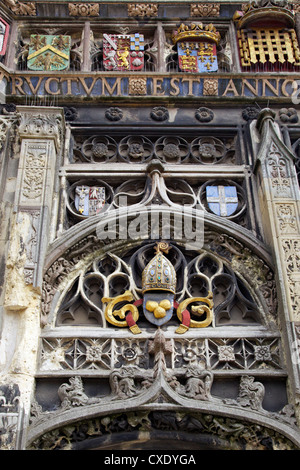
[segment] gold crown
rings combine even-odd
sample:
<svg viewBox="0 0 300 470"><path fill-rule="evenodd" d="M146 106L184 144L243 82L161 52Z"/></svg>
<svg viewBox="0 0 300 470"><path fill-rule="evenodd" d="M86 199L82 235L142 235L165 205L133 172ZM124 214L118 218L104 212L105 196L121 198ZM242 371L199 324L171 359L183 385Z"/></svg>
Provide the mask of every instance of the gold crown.
<svg viewBox="0 0 300 470"><path fill-rule="evenodd" d="M147 265L143 271L142 276L142 292L154 290L162 290L171 292L175 294L176 292L176 273L174 268L171 262L164 256L162 252L168 253L170 248L168 244L163 242L159 242L155 248L156 254L152 259Z"/></svg>
<svg viewBox="0 0 300 470"><path fill-rule="evenodd" d="M205 39L211 40L217 44L219 43L220 39L220 34L212 24L204 25L201 23L199 24L193 23L190 27L182 23L176 32L173 34L172 39L174 44L181 40L200 39Z"/></svg>

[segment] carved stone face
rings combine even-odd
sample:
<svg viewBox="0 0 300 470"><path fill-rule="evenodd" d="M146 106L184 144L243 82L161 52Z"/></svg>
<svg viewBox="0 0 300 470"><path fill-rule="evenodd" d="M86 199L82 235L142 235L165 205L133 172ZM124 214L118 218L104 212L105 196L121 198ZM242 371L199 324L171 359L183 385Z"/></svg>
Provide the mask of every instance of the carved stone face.
<svg viewBox="0 0 300 470"><path fill-rule="evenodd" d="M199 151L200 155L204 158L210 158L215 156L216 154L216 149L214 145L213 144L205 143L199 145Z"/></svg>
<svg viewBox="0 0 300 470"><path fill-rule="evenodd" d="M138 158L142 157L144 153L144 149L142 144L135 142L137 143L132 143L129 148L129 156L133 158Z"/></svg>

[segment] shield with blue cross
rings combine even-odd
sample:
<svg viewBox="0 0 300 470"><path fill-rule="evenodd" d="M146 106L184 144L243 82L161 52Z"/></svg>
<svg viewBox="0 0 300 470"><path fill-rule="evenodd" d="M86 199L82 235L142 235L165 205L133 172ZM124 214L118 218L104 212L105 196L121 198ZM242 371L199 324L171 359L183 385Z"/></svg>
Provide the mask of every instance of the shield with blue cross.
<svg viewBox="0 0 300 470"><path fill-rule="evenodd" d="M221 185L217 186L206 186L206 198L209 209L215 214L220 216L227 217L233 214L236 210L238 206L238 198L237 191L235 186L224 186Z"/></svg>

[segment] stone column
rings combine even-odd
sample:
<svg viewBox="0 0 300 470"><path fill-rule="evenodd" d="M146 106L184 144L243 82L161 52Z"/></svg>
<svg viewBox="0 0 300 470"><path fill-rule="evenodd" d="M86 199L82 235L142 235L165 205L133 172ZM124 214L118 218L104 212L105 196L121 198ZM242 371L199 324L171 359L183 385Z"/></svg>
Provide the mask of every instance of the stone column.
<svg viewBox="0 0 300 470"><path fill-rule="evenodd" d="M3 329L0 346L1 353L0 368L0 395L2 390L13 389L17 395L26 420L30 412L31 398L34 388L34 382L36 363L36 357L40 332L40 315L43 263L49 238L51 214L56 195L54 189L55 179L62 149L64 126L63 110L59 108L44 108L20 106L16 108L19 114L20 122L18 129L18 137L20 141L20 150L13 216L10 222L10 244L8 250L5 276L4 309ZM12 449L16 446L21 446L22 436L14 436Z"/></svg>
<svg viewBox="0 0 300 470"><path fill-rule="evenodd" d="M297 341L296 332L297 326L300 322L300 194L294 162L294 155L284 144L279 127L275 121L275 113L269 109L265 109L260 114L257 121L253 121L251 130L256 157L256 172L258 180L260 206L262 218L264 222L265 238L273 253L276 265L277 279L277 292L279 303L278 314L280 323L286 343L286 350L290 353L287 357L291 390L291 396L295 401L294 405L297 405L297 395L300 396L299 366L300 362L300 355L297 349ZM300 423L300 409L298 409L298 423Z"/></svg>

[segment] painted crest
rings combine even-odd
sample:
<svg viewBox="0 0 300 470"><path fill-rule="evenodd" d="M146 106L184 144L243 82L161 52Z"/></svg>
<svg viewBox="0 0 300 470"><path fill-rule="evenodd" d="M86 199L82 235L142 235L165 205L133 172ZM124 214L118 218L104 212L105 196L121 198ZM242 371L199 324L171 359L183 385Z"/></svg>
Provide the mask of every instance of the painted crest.
<svg viewBox="0 0 300 470"><path fill-rule="evenodd" d="M103 34L103 61L105 70L124 71L138 71L143 69L144 65L144 36L138 33L134 34L128 35L113 35Z"/></svg>
<svg viewBox="0 0 300 470"><path fill-rule="evenodd" d="M91 216L98 215L102 209L105 203L105 187L94 187L96 186L91 187L83 185L81 186L77 186L75 192L75 207L79 213L85 216Z"/></svg>
<svg viewBox="0 0 300 470"><path fill-rule="evenodd" d="M48 35L34 34L30 36L29 51L27 61L28 69L39 71L59 71L68 69L70 60L71 36L58 35L60 36Z"/></svg>
<svg viewBox="0 0 300 470"><path fill-rule="evenodd" d="M203 328L209 326L213 319L213 306L212 293L209 291L207 298L189 297L179 303L175 300L177 279L175 269L170 261L165 257L163 253L168 254L170 247L168 243L164 242L158 242L155 248L156 254L150 261L144 269L142 275L142 288L143 298L135 300L133 294L128 290L124 293L114 298L106 297L102 297L102 303L107 303L105 310L105 319L114 326L123 327L128 327L134 335L142 332L137 324L139 317L138 307L142 306L145 317L150 323L159 327L169 321L172 317L174 308L180 323L179 327L175 330L177 334L184 334L190 327L195 328ZM205 316L204 320L194 320L192 316L200 317ZM125 301L134 302L123 305ZM190 307L190 304L195 304Z"/></svg>
<svg viewBox="0 0 300 470"><path fill-rule="evenodd" d="M236 210L238 206L238 200L237 191L235 186L223 186L206 186L206 199L210 210L217 215L224 216L229 216L233 214Z"/></svg>
<svg viewBox="0 0 300 470"><path fill-rule="evenodd" d="M7 46L8 37L9 31L9 27L8 23L1 18L0 19L0 56L6 55L5 54Z"/></svg>
<svg viewBox="0 0 300 470"><path fill-rule="evenodd" d="M178 43L178 50L179 66L182 71L189 72L199 73L208 72L214 72L218 70L217 53L216 44L211 42L206 41L182 41Z"/></svg>
<svg viewBox="0 0 300 470"><path fill-rule="evenodd" d="M177 44L178 57L179 67L181 71L194 73L213 72L218 71L217 50L217 46L220 40L220 35L212 24L205 25L193 23L189 26L184 24L181 24L177 31L174 32L173 39L174 44Z"/></svg>

